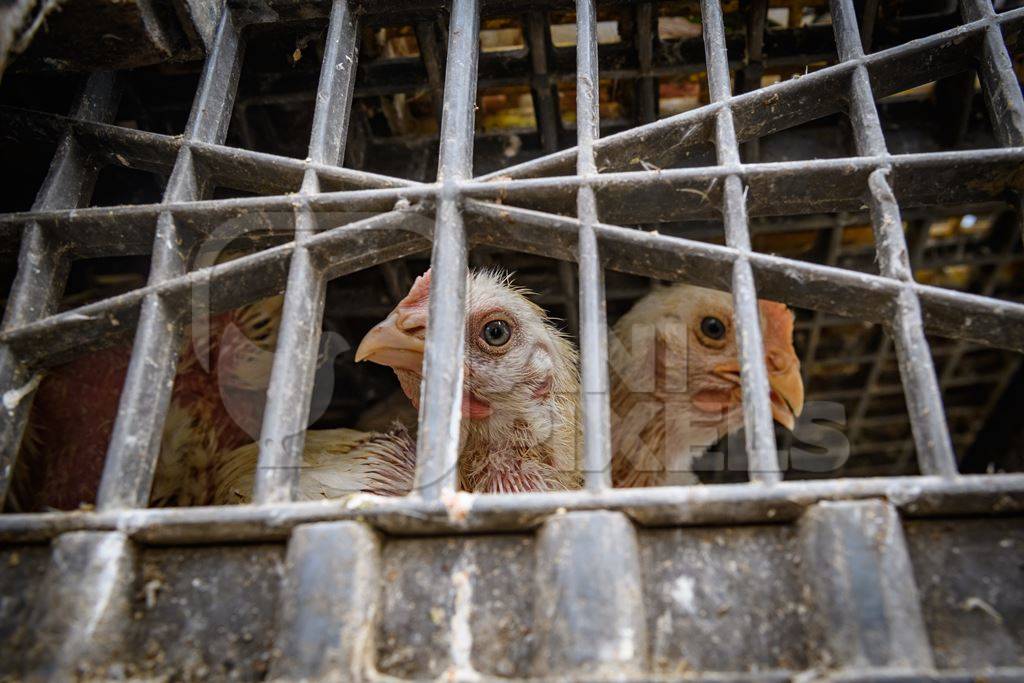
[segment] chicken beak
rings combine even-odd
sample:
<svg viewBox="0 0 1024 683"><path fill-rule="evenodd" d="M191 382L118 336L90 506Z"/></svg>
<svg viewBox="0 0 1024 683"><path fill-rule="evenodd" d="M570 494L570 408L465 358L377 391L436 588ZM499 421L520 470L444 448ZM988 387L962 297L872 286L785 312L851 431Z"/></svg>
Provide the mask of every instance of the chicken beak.
<svg viewBox="0 0 1024 683"><path fill-rule="evenodd" d="M401 328L398 313L393 311L387 318L372 328L362 340L356 351L355 362L367 360L396 369L403 369L422 375L425 343L423 339Z"/></svg>
<svg viewBox="0 0 1024 683"><path fill-rule="evenodd" d="M720 364L713 368L713 372L721 378L739 385L741 381L740 376L740 367L738 363L736 361Z"/></svg>
<svg viewBox="0 0 1024 683"><path fill-rule="evenodd" d="M786 370L782 372L769 374L769 382L771 389L772 412L774 419L791 431L794 429L797 417L801 414L804 403L804 388L798 364L793 364Z"/></svg>
<svg viewBox="0 0 1024 683"><path fill-rule="evenodd" d="M804 389L799 369L799 364L795 363L782 372L769 372L770 398L773 418L782 425L791 431L795 428L796 419L802 412L804 401ZM718 365L713 370L717 375L731 382L740 383L740 368L738 363L731 362Z"/></svg>

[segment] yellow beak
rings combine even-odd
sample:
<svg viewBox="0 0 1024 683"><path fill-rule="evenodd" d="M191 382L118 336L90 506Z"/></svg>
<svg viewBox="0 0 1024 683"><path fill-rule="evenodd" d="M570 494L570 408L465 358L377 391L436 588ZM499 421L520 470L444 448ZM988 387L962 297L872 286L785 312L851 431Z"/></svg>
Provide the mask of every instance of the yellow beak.
<svg viewBox="0 0 1024 683"><path fill-rule="evenodd" d="M770 397L771 401L773 418L792 432L795 426L796 418L801 414L804 403L804 389L798 363L793 363L785 370L773 372L769 361L769 383L771 391ZM724 378L739 384L740 380L740 372L739 363L731 362L714 367L714 372Z"/></svg>
<svg viewBox="0 0 1024 683"><path fill-rule="evenodd" d="M372 328L363 339L356 351L355 362L367 360L396 369L404 369L422 375L425 343L423 339L401 328L398 313L393 311L387 318Z"/></svg>
<svg viewBox="0 0 1024 683"><path fill-rule="evenodd" d="M798 364L793 364L787 370L777 373L769 373L769 380L771 391L772 412L774 419L791 431L795 428L796 418L801 414L804 403L804 388Z"/></svg>

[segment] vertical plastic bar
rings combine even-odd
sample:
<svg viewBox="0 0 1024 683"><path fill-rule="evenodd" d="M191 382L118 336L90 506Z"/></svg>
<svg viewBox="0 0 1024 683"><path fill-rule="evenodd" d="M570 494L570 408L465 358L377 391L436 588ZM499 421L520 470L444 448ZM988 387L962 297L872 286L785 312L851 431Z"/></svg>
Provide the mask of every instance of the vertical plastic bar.
<svg viewBox="0 0 1024 683"><path fill-rule="evenodd" d="M901 291L894 303L894 317L889 329L894 341L913 431L920 469L923 474L956 475L955 456L945 419L940 390L924 329L920 305L916 295L909 286ZM850 84L850 114L858 155L877 157L879 167L870 174L868 192L880 271L882 275L906 283L913 281L908 248L898 205L888 179L887 150L866 67L859 64L852 74ZM831 11L838 52L842 60L859 59L864 53L853 0L832 0ZM863 412L865 404L861 402L857 412Z"/></svg>
<svg viewBox="0 0 1024 683"><path fill-rule="evenodd" d="M798 526L804 561L801 567L805 581L806 598L810 606L807 635L817 643L815 664L823 663L847 669L876 667L892 670L928 670L934 666L913 569L898 511L888 502L870 500L862 501L823 502L808 508Z"/></svg>
<svg viewBox="0 0 1024 683"><path fill-rule="evenodd" d="M74 531L58 535L52 542L50 560L28 618L28 627L34 637L24 652L20 653L23 681L75 681L88 677L93 679L114 678L113 669L126 659L130 629L133 624L133 600L136 596L139 558L135 544L121 531Z"/></svg>
<svg viewBox="0 0 1024 683"><path fill-rule="evenodd" d="M315 110L308 156L313 162L334 165L340 164L343 155L348 132L353 89L355 81L358 56L359 27L357 18L346 0L334 0L332 8L317 93L317 105Z"/></svg>
<svg viewBox="0 0 1024 683"><path fill-rule="evenodd" d="M991 0L961 0L961 12L964 18L970 21L987 20L990 24L986 27L979 64L979 73L995 135L1000 144L1005 147L1024 146L1024 97L1017 79L1012 57L1008 51L1000 25L995 21L996 15Z"/></svg>
<svg viewBox="0 0 1024 683"><path fill-rule="evenodd" d="M274 357L260 437L260 449L253 500L257 504L293 501L297 488L318 354L326 288L322 269L309 250L301 245L314 231L315 219L307 205L303 204L295 212L295 229L297 246L291 260L276 351ZM319 189L314 171L309 170L301 194L313 194Z"/></svg>
<svg viewBox="0 0 1024 683"><path fill-rule="evenodd" d="M435 224L427 337L417 450L416 492L426 500L439 500L445 491L454 491L457 483L464 354L464 329L467 261L466 238L457 183L471 176L477 80L479 17L478 0L455 0L452 9L445 83L438 179L442 186Z"/></svg>
<svg viewBox="0 0 1024 683"><path fill-rule="evenodd" d="M552 93L552 82L548 70L548 55L549 29L545 12L535 11L528 14L526 39L529 47L533 74L532 93L535 114L543 148L546 153L554 153L558 148L558 124L559 112L555 98Z"/></svg>
<svg viewBox="0 0 1024 683"><path fill-rule="evenodd" d="M765 483L775 483L782 478L778 460L771 407L769 402L770 392L754 277L749 260L741 257L734 263L732 277L734 316L739 353L745 429L745 442L750 480ZM746 220L740 179L734 175L727 178L725 202L727 224L741 222L746 233Z"/></svg>
<svg viewBox="0 0 1024 683"><path fill-rule="evenodd" d="M274 358L260 438L260 453L254 489L254 502L260 504L293 501L297 488L316 368L326 291L324 272L304 244L315 232L316 220L307 204L302 201L295 212L295 230L296 248L290 264L277 349ZM337 164L344 156L358 53L358 23L347 0L334 0L321 70L309 148L309 158L316 163ZM314 170L307 169L301 191L303 198L319 193L319 182Z"/></svg>
<svg viewBox="0 0 1024 683"><path fill-rule="evenodd" d="M744 66L736 78L736 90L742 93L754 91L761 87L764 71L764 44L767 21L768 0L754 0L747 11L746 49ZM760 158L760 139L755 137L743 143L744 159L747 163L757 163Z"/></svg>
<svg viewBox="0 0 1024 683"><path fill-rule="evenodd" d="M597 204L593 189L584 183L577 192L577 213L580 223L578 251L580 301L581 399L585 485L589 490L600 491L610 486L610 420L607 348L607 327L604 285L604 274L594 227L598 220ZM585 178L597 174L593 145L599 137L599 90L597 20L593 0L577 0L577 173Z"/></svg>
<svg viewBox="0 0 1024 683"><path fill-rule="evenodd" d="M2 329L11 329L45 317L55 311L64 288L70 263L60 239L35 222L24 227L21 239L18 270L4 317ZM21 397L16 401L7 401L0 409L4 419L0 420L0 508L3 507L32 400L33 377L30 368L21 363L9 347L1 346L0 351L0 395ZM98 169L69 131L62 136L45 179L33 205L33 210L42 210L77 207L89 201ZM74 118L105 122L114 115L119 100L115 74L111 72L97 72L89 77L71 113Z"/></svg>
<svg viewBox="0 0 1024 683"><path fill-rule="evenodd" d="M1005 147L1024 146L1024 97L1015 75L1013 61L1007 50L1001 29L994 23L986 29L980 68L981 79L995 134L1000 144Z"/></svg>
<svg viewBox="0 0 1024 683"><path fill-rule="evenodd" d="M637 80L638 106L639 122L642 124L650 123L658 119L659 109L659 95L656 85L656 79L652 74L655 22L655 18L652 2L640 2L636 8L636 42L638 61L640 69L640 76Z"/></svg>
<svg viewBox="0 0 1024 683"><path fill-rule="evenodd" d="M583 511L549 517L537 534L533 636L536 642L533 673L540 680L609 681L636 680L640 672L648 671L649 643L644 607L642 558L635 527L623 513L609 511Z"/></svg>
<svg viewBox="0 0 1024 683"><path fill-rule="evenodd" d="M725 182L722 211L727 244L741 252L733 266L732 280L734 303L734 321L740 362L746 446L750 480L763 483L774 483L781 480L771 409L769 401L770 391L762 337L758 303L752 268L746 255L751 248L743 185L739 175L729 175ZM702 0L701 4L709 89L712 102L725 102L716 117L715 141L719 165L739 166L740 158L732 113L728 104L730 93L729 65L722 12L719 0Z"/></svg>
<svg viewBox="0 0 1024 683"><path fill-rule="evenodd" d="M300 525L291 534L278 606L278 617L269 680L278 681L319 680L366 680L367 646L372 640L381 592L380 587L381 543L375 532L364 524L349 521Z"/></svg>
<svg viewBox="0 0 1024 683"><path fill-rule="evenodd" d="M147 295L142 304L130 363L121 397L97 499L97 507L104 510L146 506L159 452L160 440L174 382L183 326L181 311L171 302L154 293ZM207 59L184 136L186 144L180 150L164 196L165 203L197 200L205 194L205 184L198 175L188 142L221 143L228 127L240 68L242 48L240 28L229 10L222 14L213 49ZM158 218L149 279L151 285L182 275L187 271L186 256L192 236L179 229L171 212L164 212Z"/></svg>

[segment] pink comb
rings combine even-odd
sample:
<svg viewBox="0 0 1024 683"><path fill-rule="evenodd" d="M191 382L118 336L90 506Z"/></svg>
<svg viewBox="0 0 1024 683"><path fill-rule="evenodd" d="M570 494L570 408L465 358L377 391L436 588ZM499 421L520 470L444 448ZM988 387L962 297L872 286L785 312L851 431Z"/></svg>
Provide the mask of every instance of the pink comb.
<svg viewBox="0 0 1024 683"><path fill-rule="evenodd" d="M431 271L429 268L425 273L417 277L406 296L399 302L398 307L403 308L409 308L421 306L427 300L429 296L431 276Z"/></svg>
<svg viewBox="0 0 1024 683"><path fill-rule="evenodd" d="M793 350L793 340L794 316L792 312L785 304L767 300L759 300L762 316L765 322L765 329L766 345L769 340L783 349Z"/></svg>

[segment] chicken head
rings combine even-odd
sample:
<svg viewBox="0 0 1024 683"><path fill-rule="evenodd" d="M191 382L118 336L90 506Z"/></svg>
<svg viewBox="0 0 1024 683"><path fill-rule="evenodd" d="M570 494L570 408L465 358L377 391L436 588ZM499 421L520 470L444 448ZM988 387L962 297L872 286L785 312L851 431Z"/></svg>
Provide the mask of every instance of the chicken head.
<svg viewBox="0 0 1024 683"><path fill-rule="evenodd" d="M609 351L612 392L614 476L617 485L631 486L696 482L691 470L692 460L720 437L741 427L743 421L739 355L731 294L682 283L650 292L616 323L609 341ZM759 311L773 418L790 430L803 409L804 393L799 361L792 343L793 313L782 303L760 300Z"/></svg>
<svg viewBox="0 0 1024 683"><path fill-rule="evenodd" d="M464 488L471 490L516 490L572 487L576 480L576 415L578 376L575 350L542 310L504 276L490 271L477 271L467 276L460 471ZM367 334L356 351L356 361L367 360L392 367L405 394L418 408L429 313L430 271L418 277L407 295L386 318Z"/></svg>

